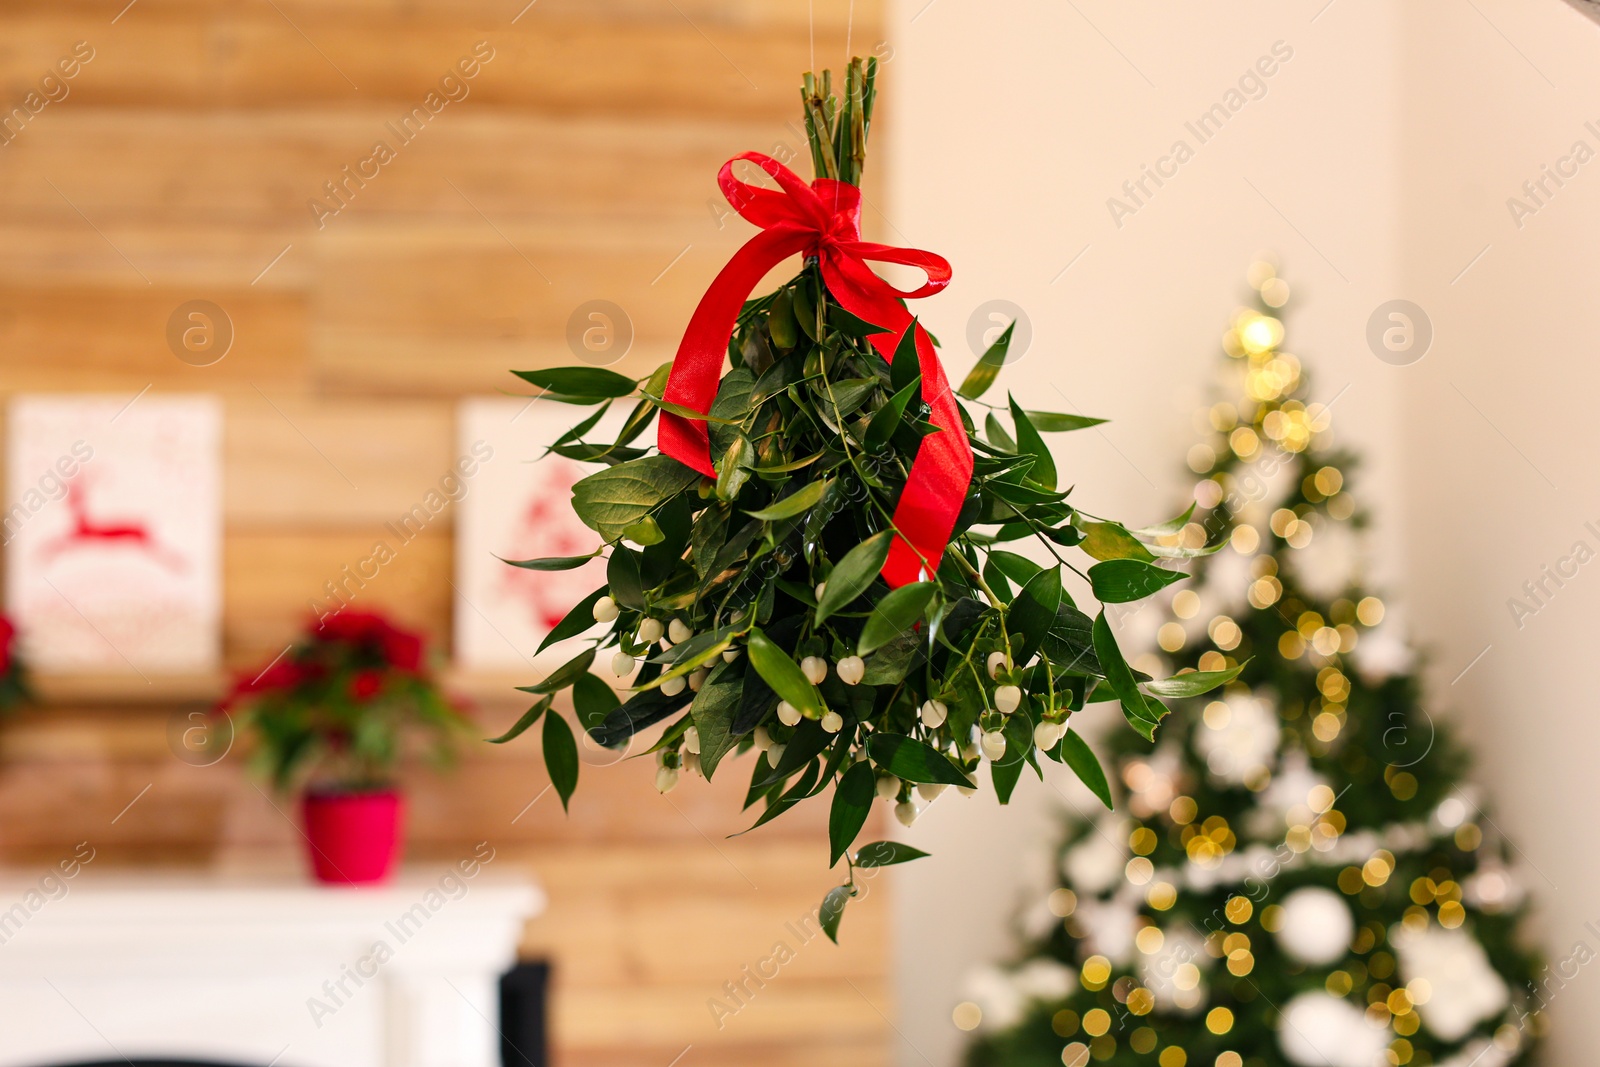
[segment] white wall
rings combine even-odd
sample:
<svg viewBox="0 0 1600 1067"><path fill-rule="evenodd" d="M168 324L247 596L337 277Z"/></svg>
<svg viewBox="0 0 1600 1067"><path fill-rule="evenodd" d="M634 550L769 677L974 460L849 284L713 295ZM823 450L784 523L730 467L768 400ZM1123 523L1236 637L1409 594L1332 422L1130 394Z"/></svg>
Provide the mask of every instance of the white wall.
<svg viewBox="0 0 1600 1067"><path fill-rule="evenodd" d="M1062 0L902 0L891 26L884 92L892 114L887 239L939 251L952 259L956 279L946 294L918 309L943 340L956 378L973 362L962 338L971 311L998 296L1023 306L1035 329L1032 349L1001 378L1034 406L1111 417L1111 426L1074 435L1058 450L1063 474L1086 509L1139 521L1168 518L1187 484L1181 470L1197 405L1207 397L1226 318L1243 296L1243 271L1259 249L1277 250L1296 292L1290 344L1312 367L1324 400L1339 394L1335 425L1369 454L1364 493L1380 511L1388 543L1403 543L1394 428L1400 373L1375 359L1364 343L1365 320L1379 303L1400 295L1400 30L1396 0L1313 1L1242 0L1224 5ZM953 1063L962 1038L949 1021L968 968L997 954L1029 863L1055 831L1046 811L1062 794L1026 779L1004 818L988 796L966 802L950 793L927 812L910 837L935 854L898 874L900 1064ZM1294 51L1265 88L1203 146L1183 126L1215 103L1279 40ZM1196 154L1119 228L1106 201L1182 137ZM1092 804L1074 783L1059 783L1075 804ZM1437 523L1420 514L1418 536L1437 532Z"/></svg>

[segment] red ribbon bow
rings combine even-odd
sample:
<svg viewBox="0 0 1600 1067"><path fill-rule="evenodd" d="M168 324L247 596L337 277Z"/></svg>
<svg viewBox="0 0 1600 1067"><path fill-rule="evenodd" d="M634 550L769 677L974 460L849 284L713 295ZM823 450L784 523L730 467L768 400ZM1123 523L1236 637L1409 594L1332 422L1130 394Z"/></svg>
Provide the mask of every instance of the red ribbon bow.
<svg viewBox="0 0 1600 1067"><path fill-rule="evenodd" d="M886 330L868 339L886 361L892 361L897 340L913 323L923 397L931 407L930 421L940 431L924 437L895 511L896 535L882 574L892 588L925 578L937 570L971 481L973 457L955 399L929 337L901 301L938 293L948 284L952 272L946 259L932 253L860 240L860 189L826 177L807 185L798 175L764 153L746 152L724 164L717 179L724 196L742 217L762 228L722 269L694 312L678 350L663 397L671 403L703 413L711 411L737 315L756 284L777 264L796 253L817 257L828 292L848 313ZM713 478L707 423L663 411L658 432L659 451ZM914 266L926 272L927 282L913 291L900 291L881 279L867 265L868 260ZM749 184L733 176L733 165L741 159L756 163L779 184L778 191Z"/></svg>

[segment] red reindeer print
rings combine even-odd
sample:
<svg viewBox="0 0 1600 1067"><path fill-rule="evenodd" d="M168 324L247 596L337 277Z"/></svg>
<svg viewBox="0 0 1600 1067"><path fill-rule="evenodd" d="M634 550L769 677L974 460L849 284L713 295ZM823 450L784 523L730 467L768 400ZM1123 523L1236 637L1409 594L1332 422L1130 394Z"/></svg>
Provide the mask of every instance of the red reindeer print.
<svg viewBox="0 0 1600 1067"><path fill-rule="evenodd" d="M84 479L80 477L67 483L65 503L73 519L73 526L68 532L42 545L38 551L40 562L50 563L65 553L95 547L126 546L138 550L170 570L181 571L185 569L185 559L156 542L144 523L129 522L115 523L95 521L89 517Z"/></svg>

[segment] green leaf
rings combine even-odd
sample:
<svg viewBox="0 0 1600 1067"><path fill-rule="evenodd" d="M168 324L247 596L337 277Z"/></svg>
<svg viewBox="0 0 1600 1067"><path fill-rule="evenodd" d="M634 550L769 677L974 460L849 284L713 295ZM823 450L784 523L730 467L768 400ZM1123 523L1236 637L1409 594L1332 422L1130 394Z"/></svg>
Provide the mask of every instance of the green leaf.
<svg viewBox="0 0 1600 1067"><path fill-rule="evenodd" d="M672 678L683 676L716 659L731 646L738 629L730 626L696 635L670 652L677 657L672 662L672 666L659 677L653 685Z"/></svg>
<svg viewBox="0 0 1600 1067"><path fill-rule="evenodd" d="M1056 488L1057 474L1053 458L1048 446L1015 399L1008 396L1015 431L1018 453L1034 455L1035 462L1026 475L1035 483L1052 490Z"/></svg>
<svg viewBox="0 0 1600 1067"><path fill-rule="evenodd" d="M859 762L851 766L843 775L836 786L829 817L829 829L831 856L829 866L835 865L860 832L868 817L875 794L876 777L869 763Z"/></svg>
<svg viewBox="0 0 1600 1067"><path fill-rule="evenodd" d="M1029 410L1027 414L1036 429L1041 432L1067 432L1091 427L1105 423L1106 419L1059 413Z"/></svg>
<svg viewBox="0 0 1600 1067"><path fill-rule="evenodd" d="M597 548L595 552L583 556L551 557L516 561L503 559L500 561L511 566L529 570L553 572L577 569L598 556L601 552Z"/></svg>
<svg viewBox="0 0 1600 1067"><path fill-rule="evenodd" d="M638 545L646 547L660 543L664 538L661 528L654 518L649 515L624 529L623 536L628 540Z"/></svg>
<svg viewBox="0 0 1600 1067"><path fill-rule="evenodd" d="M1101 561L1125 558L1151 562L1156 558L1146 546L1140 542L1122 525L1114 522L1084 522L1080 525L1085 536L1080 545L1089 556Z"/></svg>
<svg viewBox="0 0 1600 1067"><path fill-rule="evenodd" d="M743 689L743 676L729 664L724 664L712 672L691 705L691 715L700 737L700 758L702 771L707 779L711 779L721 759L737 745L738 737L732 731L733 720L741 701Z"/></svg>
<svg viewBox="0 0 1600 1067"><path fill-rule="evenodd" d="M597 367L561 367L529 371L514 371L516 376L533 385L550 392L573 398L616 398L626 396L634 392L637 384L634 380L612 371Z"/></svg>
<svg viewBox="0 0 1600 1067"><path fill-rule="evenodd" d="M1113 559L1092 565L1088 572L1095 597L1103 603L1127 603L1142 599L1171 584L1189 577L1186 573L1156 566L1136 559Z"/></svg>
<svg viewBox="0 0 1600 1067"><path fill-rule="evenodd" d="M1018 450L1017 444L1007 432L994 413L990 412L985 417L985 438L990 445L1006 453L1015 454Z"/></svg>
<svg viewBox="0 0 1600 1067"><path fill-rule="evenodd" d="M822 713L824 706L821 696L789 654L767 637L760 628L752 628L747 639L747 648L751 663L761 677L779 697L803 712Z"/></svg>
<svg viewBox="0 0 1600 1067"><path fill-rule="evenodd" d="M577 636L597 625L594 615L594 608L601 598L608 595L608 588L604 587L596 590L573 607L553 629L542 640L535 654L541 652L560 641Z"/></svg>
<svg viewBox="0 0 1600 1067"><path fill-rule="evenodd" d="M783 349L792 349L798 341L798 327L794 311L792 294L788 288L776 293L769 309L767 323L769 333L774 344Z"/></svg>
<svg viewBox="0 0 1600 1067"><path fill-rule="evenodd" d="M1193 671L1179 674L1167 679L1151 681L1143 684L1146 691L1157 696L1172 699L1185 699L1199 696L1237 679L1248 661L1222 671Z"/></svg>
<svg viewBox="0 0 1600 1067"><path fill-rule="evenodd" d="M570 727L562 716L552 710L545 719L542 737L544 758L548 774L561 799L565 811L568 807L568 802L576 787L579 771L579 761L574 737Z"/></svg>
<svg viewBox="0 0 1600 1067"><path fill-rule="evenodd" d="M921 374L920 359L916 344L916 337L919 321L914 318L898 339L890 364L891 388L895 394L913 386L917 387L908 406L915 410L921 402Z"/></svg>
<svg viewBox="0 0 1600 1067"><path fill-rule="evenodd" d="M764 509L746 512L753 518L764 521L778 521L795 517L804 513L817 504L832 481L819 481L811 483L794 493L775 502Z"/></svg>
<svg viewBox="0 0 1600 1067"><path fill-rule="evenodd" d="M880 380L876 377L862 378L837 381L826 384L822 395L828 398L831 411L837 418L842 419L854 413L880 385Z"/></svg>
<svg viewBox="0 0 1600 1067"><path fill-rule="evenodd" d="M1141 736L1153 742L1155 727L1169 711L1160 702L1145 696L1138 688L1137 681L1118 647L1103 611L1093 623L1093 639L1095 651L1109 685L1122 706L1126 719Z"/></svg>
<svg viewBox="0 0 1600 1067"><path fill-rule="evenodd" d="M738 433L729 445L720 463L716 465L717 472L716 493L720 500L731 500L736 498L750 476L750 467L754 463L755 455L752 445L743 433Z"/></svg>
<svg viewBox="0 0 1600 1067"><path fill-rule="evenodd" d="M573 710L581 728L587 730L601 726L609 715L620 706L620 700L611 686L593 673L585 673L574 680L572 691Z"/></svg>
<svg viewBox="0 0 1600 1067"><path fill-rule="evenodd" d="M559 667L535 685L524 687L516 687L521 691L541 695L552 694L570 685L581 675L587 672L595 657L595 650L591 648L583 651Z"/></svg>
<svg viewBox="0 0 1600 1067"><path fill-rule="evenodd" d="M1024 666L1041 647L1050 629L1055 625L1063 596L1060 571L1057 567L1043 568L1024 586L1007 612L1007 631L1010 636L1014 664Z"/></svg>
<svg viewBox="0 0 1600 1067"><path fill-rule="evenodd" d="M870 451L880 449L887 444L901 421L907 406L920 389L920 379L913 381L887 399L874 415L869 423L864 439L864 447Z"/></svg>
<svg viewBox="0 0 1600 1067"><path fill-rule="evenodd" d="M873 607L857 643L857 655L865 656L907 631L920 619L937 589L936 582L918 582L908 584L891 591Z"/></svg>
<svg viewBox="0 0 1600 1067"><path fill-rule="evenodd" d="M860 868L878 868L908 862L925 857L930 854L900 842L890 841L878 841L863 846L856 854L855 865Z"/></svg>
<svg viewBox="0 0 1600 1067"><path fill-rule="evenodd" d="M1113 809L1114 805L1109 785L1103 770L1092 750L1076 731L1069 729L1063 736L1059 747L1064 762L1074 771L1077 776L1101 801L1107 809Z"/></svg>
<svg viewBox="0 0 1600 1067"><path fill-rule="evenodd" d="M820 925L824 933L836 944L838 928L846 905L853 894L851 885L840 885L829 890L819 910Z"/></svg>
<svg viewBox="0 0 1600 1067"><path fill-rule="evenodd" d="M496 744L502 744L510 741L519 736L536 723L543 713L550 707L551 699L547 697L532 705L529 710L522 715L512 727L498 737L486 739L487 743Z"/></svg>
<svg viewBox="0 0 1600 1067"><path fill-rule="evenodd" d="M862 686L894 685L905 679L917 663L922 649L923 639L913 632L900 635L883 646L866 660Z"/></svg>
<svg viewBox="0 0 1600 1067"><path fill-rule="evenodd" d="M1151 537L1168 536L1176 534L1188 523L1197 507L1196 503L1191 503L1184 513L1168 521L1131 531L1138 536Z"/></svg>
<svg viewBox="0 0 1600 1067"><path fill-rule="evenodd" d="M639 554L619 545L613 549L607 563L607 584L611 595L617 604L642 611L645 607L644 586L640 571Z"/></svg>
<svg viewBox="0 0 1600 1067"><path fill-rule="evenodd" d="M976 400L992 385L1005 361L1015 326L1014 322L1008 326L983 355L967 376L957 391L960 396L969 400Z"/></svg>
<svg viewBox="0 0 1600 1067"><path fill-rule="evenodd" d="M974 785L971 779L942 753L928 745L911 737L875 731L868 741L868 752L873 762L901 779L914 783L930 783L970 787Z"/></svg>
<svg viewBox="0 0 1600 1067"><path fill-rule="evenodd" d="M613 542L622 536L628 527L641 520L662 503L695 484L700 477L699 473L669 456L654 455L614 466L580 480L573 486L573 506L580 519L608 542Z"/></svg>
<svg viewBox="0 0 1600 1067"><path fill-rule="evenodd" d="M816 624L820 626L829 617L854 601L872 585L886 562L894 533L890 530L883 530L851 548L829 574L816 613Z"/></svg>

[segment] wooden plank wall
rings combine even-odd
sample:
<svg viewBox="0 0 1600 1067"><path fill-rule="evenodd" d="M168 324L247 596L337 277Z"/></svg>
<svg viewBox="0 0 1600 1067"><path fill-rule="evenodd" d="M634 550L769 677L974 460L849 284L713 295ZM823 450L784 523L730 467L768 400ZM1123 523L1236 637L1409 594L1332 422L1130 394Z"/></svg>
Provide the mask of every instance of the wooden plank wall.
<svg viewBox="0 0 1600 1067"><path fill-rule="evenodd" d="M0 102L10 109L77 48L88 58L40 110L11 118L0 146L0 391L215 392L226 402L225 652L238 667L279 650L325 581L365 552L385 521L409 508L452 463L456 400L513 386L506 369L569 362L565 322L579 302L605 297L629 311L637 338L623 369L641 373L668 355L696 297L750 228L719 217L714 172L735 151L802 147L791 119L812 46L820 65L881 46L878 0L535 0L361 0L0 0ZM553 908L528 928L524 951L556 962L555 1046L563 1067L633 1064L883 1064L888 1056L887 930L881 891L850 909L843 949L790 931L838 877L825 870L824 809L804 810L737 840L738 782L693 783L660 800L643 765L587 768L570 818L546 794L536 739L497 749L475 745L452 779L411 772L413 859L449 861L488 839L505 866L526 865L548 886ZM206 679L141 687L56 679L50 705L25 714L0 735L0 859L15 866L49 862L81 839L95 843L102 864L245 865L295 856L296 830L232 756L209 768L175 759L168 736L206 698ZM448 641L452 542L448 511L363 593L368 601ZM215 301L231 318L236 340L223 361L200 369L176 359L165 338L172 310L193 298ZM716 1024L707 1003L785 940L798 954L744 1009ZM409 144L389 131L476 48L479 71ZM395 157L319 221L308 204L384 139ZM493 680L464 679L491 730L517 712Z"/></svg>

